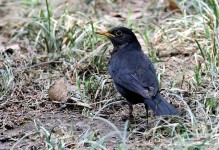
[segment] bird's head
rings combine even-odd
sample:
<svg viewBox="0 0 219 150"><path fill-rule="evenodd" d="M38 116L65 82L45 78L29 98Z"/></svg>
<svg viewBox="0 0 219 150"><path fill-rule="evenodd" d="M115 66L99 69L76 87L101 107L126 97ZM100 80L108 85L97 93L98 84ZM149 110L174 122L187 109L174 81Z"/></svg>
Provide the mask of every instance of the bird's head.
<svg viewBox="0 0 219 150"><path fill-rule="evenodd" d="M128 44L135 43L139 45L139 43L135 35L132 31L132 30L125 27L117 27L113 28L108 31L100 31L95 33L103 35L107 37L111 40L111 41L115 48L122 47L124 47L128 45Z"/></svg>

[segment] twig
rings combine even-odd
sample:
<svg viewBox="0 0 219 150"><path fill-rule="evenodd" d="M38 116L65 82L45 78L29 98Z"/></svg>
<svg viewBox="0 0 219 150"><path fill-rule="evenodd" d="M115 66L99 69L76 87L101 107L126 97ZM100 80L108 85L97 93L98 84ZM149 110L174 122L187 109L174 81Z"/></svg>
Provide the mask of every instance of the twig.
<svg viewBox="0 0 219 150"><path fill-rule="evenodd" d="M30 66L25 67L18 69L15 70L15 73L21 71L22 71L33 68L45 65L53 63L61 63L64 61L47 61L49 62L45 62L37 64Z"/></svg>

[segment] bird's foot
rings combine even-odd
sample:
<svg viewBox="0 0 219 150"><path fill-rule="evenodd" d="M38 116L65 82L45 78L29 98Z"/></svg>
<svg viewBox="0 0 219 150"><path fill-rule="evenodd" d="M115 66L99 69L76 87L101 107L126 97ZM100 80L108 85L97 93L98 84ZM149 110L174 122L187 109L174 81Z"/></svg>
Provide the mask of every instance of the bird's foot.
<svg viewBox="0 0 219 150"><path fill-rule="evenodd" d="M147 126L140 126L138 127L137 127L136 131L139 131L137 132L142 133L146 131L147 130Z"/></svg>
<svg viewBox="0 0 219 150"><path fill-rule="evenodd" d="M128 120L131 122L134 120L134 116L132 115L128 115L130 116L124 116L122 117L122 121L124 121L124 122Z"/></svg>

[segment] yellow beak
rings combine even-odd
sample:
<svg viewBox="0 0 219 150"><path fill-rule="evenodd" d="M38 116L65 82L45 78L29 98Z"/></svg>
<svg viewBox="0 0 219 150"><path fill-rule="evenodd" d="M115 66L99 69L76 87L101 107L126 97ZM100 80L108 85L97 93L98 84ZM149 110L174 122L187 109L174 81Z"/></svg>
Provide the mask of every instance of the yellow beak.
<svg viewBox="0 0 219 150"><path fill-rule="evenodd" d="M114 35L106 31L98 31L95 33L106 36L107 37L116 37Z"/></svg>

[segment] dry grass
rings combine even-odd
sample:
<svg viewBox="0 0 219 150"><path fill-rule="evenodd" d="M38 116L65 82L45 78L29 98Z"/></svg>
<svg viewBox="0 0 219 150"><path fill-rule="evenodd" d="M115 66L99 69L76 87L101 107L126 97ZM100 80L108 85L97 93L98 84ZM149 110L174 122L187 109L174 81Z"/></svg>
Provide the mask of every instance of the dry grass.
<svg viewBox="0 0 219 150"><path fill-rule="evenodd" d="M219 40L218 33L219 21L218 2L213 0L206 1L202 0L182 1L178 2L182 13L164 11L165 5L159 1L147 2L147 7L140 2L132 3L124 2L100 1L96 0L84 2L53 2L33 0L32 1L23 0L19 1L8 1L4 3L4 9L0 9L4 16L0 25L0 40L1 44L0 67L0 112L1 116L0 125L1 132L0 141L5 149L31 148L46 149L137 149L143 149L147 148L158 149L219 149L218 136L218 117L219 77L218 72L219 60L218 47ZM123 116L127 115L128 110L117 101L122 98L118 95L108 74L107 67L108 60L112 46L106 39L95 34L95 30L102 28L109 28L118 25L124 25L132 28L137 33L142 45L156 66L159 80L165 97L173 103L181 112L180 116L167 118L150 116L148 125L143 117L144 108L140 105L135 106L135 120L130 123L123 121ZM49 99L48 90L52 83L63 76L67 82L68 100L54 103ZM14 51L11 56L5 45L10 47ZM18 12L18 16L11 15ZM10 16L7 12L11 12Z"/></svg>

